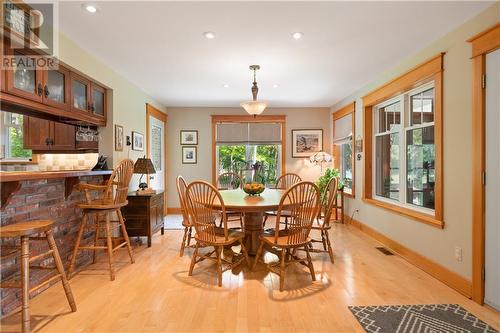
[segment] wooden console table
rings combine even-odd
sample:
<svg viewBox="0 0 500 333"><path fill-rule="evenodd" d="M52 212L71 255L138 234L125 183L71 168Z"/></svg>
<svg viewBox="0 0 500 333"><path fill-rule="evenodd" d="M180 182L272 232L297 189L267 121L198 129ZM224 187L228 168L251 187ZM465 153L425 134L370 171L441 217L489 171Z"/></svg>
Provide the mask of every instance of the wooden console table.
<svg viewBox="0 0 500 333"><path fill-rule="evenodd" d="M162 235L164 234L164 192L159 190L156 194L146 195L138 195L134 192L129 193L127 198L128 202L128 205L122 208L122 213L125 219L125 223L128 235L131 236L144 236L148 237L148 247L151 247L151 239L153 234L160 230Z"/></svg>

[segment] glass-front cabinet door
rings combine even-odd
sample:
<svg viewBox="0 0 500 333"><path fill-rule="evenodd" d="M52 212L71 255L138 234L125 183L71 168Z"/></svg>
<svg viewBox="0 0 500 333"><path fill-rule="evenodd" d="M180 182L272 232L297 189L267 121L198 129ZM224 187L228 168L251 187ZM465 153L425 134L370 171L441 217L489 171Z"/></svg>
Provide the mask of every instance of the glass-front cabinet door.
<svg viewBox="0 0 500 333"><path fill-rule="evenodd" d="M6 71L6 91L24 98L42 102L43 90L42 82L43 78L43 71L36 67L36 60L32 57L26 55L16 50L5 50L8 52L9 65Z"/></svg>
<svg viewBox="0 0 500 333"><path fill-rule="evenodd" d="M106 89L96 84L92 83L91 88L92 94L92 100L91 109L92 113L94 116L103 117L105 116L106 98Z"/></svg>
<svg viewBox="0 0 500 333"><path fill-rule="evenodd" d="M65 68L60 65L58 69L52 69L44 72L44 76L43 99L45 104L51 105L56 107L65 109L69 108L70 102L70 72Z"/></svg>
<svg viewBox="0 0 500 333"><path fill-rule="evenodd" d="M72 73L71 78L71 109L73 110L80 111L89 112L91 108L90 101L90 81L82 77Z"/></svg>

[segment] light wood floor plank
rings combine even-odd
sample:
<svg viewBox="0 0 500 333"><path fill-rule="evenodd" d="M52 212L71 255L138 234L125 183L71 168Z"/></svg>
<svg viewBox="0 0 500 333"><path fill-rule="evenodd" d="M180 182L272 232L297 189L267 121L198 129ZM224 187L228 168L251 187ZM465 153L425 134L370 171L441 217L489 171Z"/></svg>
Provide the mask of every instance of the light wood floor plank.
<svg viewBox="0 0 500 333"><path fill-rule="evenodd" d="M70 312L61 285L56 285L31 300L32 332L54 332L258 332L364 332L347 307L354 305L457 303L500 330L500 319L498 314L469 300L399 257L384 255L374 248L380 244L354 228L346 225L335 225L331 233L335 255L335 264L331 264L327 254L312 254L317 281L312 284L307 269L300 265L289 267L283 293L279 293L279 278L260 265L254 273L246 268L225 272L223 276L223 288L217 287L216 272L211 263L206 261L196 266L192 278L187 275L192 249L188 249L181 259L178 254L182 230L167 230L164 236L155 235L151 249L143 245L134 247L136 264L129 264L126 251L117 251L116 281L110 282L105 256L99 256L97 264L87 268L70 281L78 308L76 313ZM20 328L20 314L14 313L1 320L1 332L18 332ZM274 256L268 253L265 260L273 260Z"/></svg>

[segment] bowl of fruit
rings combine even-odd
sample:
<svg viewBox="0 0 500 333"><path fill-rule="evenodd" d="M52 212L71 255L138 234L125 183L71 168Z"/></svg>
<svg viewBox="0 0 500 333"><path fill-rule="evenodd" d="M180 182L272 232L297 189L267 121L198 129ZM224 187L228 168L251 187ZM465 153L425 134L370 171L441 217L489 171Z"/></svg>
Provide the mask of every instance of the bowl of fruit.
<svg viewBox="0 0 500 333"><path fill-rule="evenodd" d="M253 183L248 183L243 186L243 191L249 195L253 196L255 195L259 195L265 190L265 186L264 185L260 183L252 182Z"/></svg>

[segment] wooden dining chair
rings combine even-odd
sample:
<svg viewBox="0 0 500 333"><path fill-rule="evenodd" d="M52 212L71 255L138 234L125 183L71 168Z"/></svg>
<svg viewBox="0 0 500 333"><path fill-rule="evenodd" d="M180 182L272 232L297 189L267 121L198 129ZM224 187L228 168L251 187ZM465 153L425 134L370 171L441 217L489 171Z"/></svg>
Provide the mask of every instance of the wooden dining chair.
<svg viewBox="0 0 500 333"><path fill-rule="evenodd" d="M112 282L115 278L115 273L113 265L113 252L126 245L131 263L134 263L133 252L120 208L128 204L127 197L129 186L133 171L133 161L129 159L125 159L120 162L105 185L97 185L82 183L75 185L78 190L84 192L86 201L77 205L77 207L83 210L83 215L69 267L68 276L71 277L74 269L78 251L83 250L89 250L93 251L93 263L96 263L96 250L107 250L110 275ZM84 246L80 246L82 236L89 220L88 218L90 214L95 214L95 222L93 228L95 233L93 245ZM121 228L122 236L124 241L113 247L112 227L112 223L116 223L115 228ZM98 195L97 199L92 196L91 191L97 191ZM116 214L118 220L111 220L112 214ZM101 239L107 242L102 245L98 244ZM101 231L104 231L104 237L100 237ZM105 216L104 220L100 217Z"/></svg>
<svg viewBox="0 0 500 333"><path fill-rule="evenodd" d="M186 192L187 204L190 217L196 231L195 237L196 243L189 270L189 276L192 276L194 267L198 263L206 259L214 261L217 267L218 286L222 286L222 272L232 269L240 264L245 260L249 267L249 262L248 255L243 241L244 233L229 229L227 224L226 211L224 202L218 190L212 185L204 181L194 181L188 185ZM243 256L237 260L229 261L222 257L223 248L228 246L240 244ZM213 247L214 250L206 254L200 254L200 247ZM216 226L216 221L218 216L222 211L222 217L223 227L221 228ZM214 204L220 204L220 208L214 209Z"/></svg>
<svg viewBox="0 0 500 333"><path fill-rule="evenodd" d="M268 269L280 276L280 291L283 291L285 278L286 268L291 263L298 262L308 267L313 281L315 281L315 276L314 269L309 251L310 240L309 236L312 226L320 208L319 193L318 187L312 182L304 181L294 185L286 191L280 201L277 213L275 229L273 234L264 234L260 236L261 243L257 252L253 268L255 268L262 254L265 245L270 247L278 253L280 259L279 263L268 264ZM283 230L279 230L281 213L285 211L290 212L288 228ZM299 258L296 254L296 249L302 248L306 253L306 258ZM279 269L275 268L279 265Z"/></svg>
<svg viewBox="0 0 500 333"><path fill-rule="evenodd" d="M310 252L324 253L328 253L330 257L331 262L334 263L334 259L333 252L329 235L329 231L332 226L330 222L334 211L336 208L336 203L338 191L338 178L331 178L326 187L327 191L324 198L322 198L321 203L321 208L315 223L312 225L312 229L320 232L321 240L312 238ZM323 249L314 248L312 243L322 243Z"/></svg>
<svg viewBox="0 0 500 333"><path fill-rule="evenodd" d="M187 185L183 177L179 175L176 178L176 184L181 210L183 220L182 221L182 225L184 228L184 233L181 245L180 252L180 256L182 257L184 253L185 248L190 246L190 244L192 237L192 230L193 226L190 220L189 214L186 202L186 193Z"/></svg>
<svg viewBox="0 0 500 333"><path fill-rule="evenodd" d="M217 186L218 190L229 190L241 188L243 187L243 181L241 177L237 173L231 172L227 172L219 175L217 179ZM243 230L243 213L237 212L227 211L226 213L228 222L239 221L241 230ZM222 227L222 218L219 223L219 227Z"/></svg>
<svg viewBox="0 0 500 333"><path fill-rule="evenodd" d="M276 189L280 189L285 190L289 189L293 185L302 181L301 177L297 174L293 173L285 173L277 179L275 186ZM269 211L265 213L265 217L263 223L263 227L267 221L268 217L272 216L274 217L278 216L276 211ZM290 216L289 212L283 210L281 217L285 218L285 226L287 226L288 220Z"/></svg>

